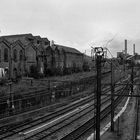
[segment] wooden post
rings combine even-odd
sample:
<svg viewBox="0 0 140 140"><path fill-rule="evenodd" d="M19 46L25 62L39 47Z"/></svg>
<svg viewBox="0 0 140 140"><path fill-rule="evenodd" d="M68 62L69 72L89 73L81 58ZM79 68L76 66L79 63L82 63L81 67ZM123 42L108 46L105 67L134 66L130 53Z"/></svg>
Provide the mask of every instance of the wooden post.
<svg viewBox="0 0 140 140"><path fill-rule="evenodd" d="M100 117L101 103L101 64L102 56L98 55L100 56L97 55L96 63L97 71L97 85L96 100L96 140L100 140Z"/></svg>
<svg viewBox="0 0 140 140"><path fill-rule="evenodd" d="M113 133L114 129L114 119L113 121L114 117L114 71L112 61L111 59L111 130Z"/></svg>
<svg viewBox="0 0 140 140"><path fill-rule="evenodd" d="M134 73L133 60L132 58L132 63L131 61L132 65L131 78L131 96L133 93L133 87L134 81L133 80L134 76L133 72Z"/></svg>

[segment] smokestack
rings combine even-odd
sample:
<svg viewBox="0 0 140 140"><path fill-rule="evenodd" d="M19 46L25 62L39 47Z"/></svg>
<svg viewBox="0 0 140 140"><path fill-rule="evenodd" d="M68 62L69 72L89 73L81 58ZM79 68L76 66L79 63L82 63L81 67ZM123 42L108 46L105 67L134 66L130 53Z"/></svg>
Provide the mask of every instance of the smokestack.
<svg viewBox="0 0 140 140"><path fill-rule="evenodd" d="M133 44L133 55L135 55L135 44Z"/></svg>
<svg viewBox="0 0 140 140"><path fill-rule="evenodd" d="M125 40L125 55L127 55L127 40Z"/></svg>

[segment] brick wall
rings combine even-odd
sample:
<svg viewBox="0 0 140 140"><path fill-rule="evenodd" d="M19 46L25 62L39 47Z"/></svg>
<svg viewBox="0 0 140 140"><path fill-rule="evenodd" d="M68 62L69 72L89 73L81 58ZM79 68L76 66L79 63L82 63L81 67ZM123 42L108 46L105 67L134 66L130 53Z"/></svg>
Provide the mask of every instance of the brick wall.
<svg viewBox="0 0 140 140"><path fill-rule="evenodd" d="M33 46L29 44L25 49L26 65L26 70L29 74L30 72L30 67L33 65L37 66L37 62L36 57L37 59L37 54L36 50Z"/></svg>

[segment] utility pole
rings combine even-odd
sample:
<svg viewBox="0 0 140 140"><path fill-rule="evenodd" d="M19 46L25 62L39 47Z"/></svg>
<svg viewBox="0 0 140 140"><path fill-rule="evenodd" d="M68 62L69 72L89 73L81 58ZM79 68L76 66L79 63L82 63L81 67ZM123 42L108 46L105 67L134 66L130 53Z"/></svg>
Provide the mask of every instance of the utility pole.
<svg viewBox="0 0 140 140"><path fill-rule="evenodd" d="M134 77L134 69L135 55L135 44L133 44L133 55L134 55L131 61L131 68L132 66L131 75L131 85L132 83L131 88L131 96L133 93L133 88L134 84L133 86L134 82L134 79L133 81Z"/></svg>
<svg viewBox="0 0 140 140"><path fill-rule="evenodd" d="M125 57L127 54L127 39L125 39Z"/></svg>
<svg viewBox="0 0 140 140"><path fill-rule="evenodd" d="M112 62L113 64L112 60L113 61L111 58L111 130L113 133L114 129L114 119L113 121L114 117L114 85L115 87L114 82L114 70Z"/></svg>
<svg viewBox="0 0 140 140"><path fill-rule="evenodd" d="M125 69L126 57L127 56L123 55L123 67L125 73Z"/></svg>
<svg viewBox="0 0 140 140"><path fill-rule="evenodd" d="M96 140L100 140L100 118L101 104L101 65L102 59L104 55L103 49L102 47L99 47L95 48L95 55L96 63L97 77L97 85L96 100Z"/></svg>
<svg viewBox="0 0 140 140"><path fill-rule="evenodd" d="M127 40L125 38L125 44L124 55L123 59L124 71L125 73L126 67L125 66L127 54Z"/></svg>
<svg viewBox="0 0 140 140"><path fill-rule="evenodd" d="M133 82L134 74L133 75L134 71L133 60L132 58L131 62L132 60L131 65L132 63L131 68L131 96L133 93L133 88L134 80Z"/></svg>
<svg viewBox="0 0 140 140"><path fill-rule="evenodd" d="M101 108L100 110L101 106L101 62L102 56L97 56L96 60L97 74L97 90L96 97L97 101L96 102L96 140L100 140L100 112Z"/></svg>

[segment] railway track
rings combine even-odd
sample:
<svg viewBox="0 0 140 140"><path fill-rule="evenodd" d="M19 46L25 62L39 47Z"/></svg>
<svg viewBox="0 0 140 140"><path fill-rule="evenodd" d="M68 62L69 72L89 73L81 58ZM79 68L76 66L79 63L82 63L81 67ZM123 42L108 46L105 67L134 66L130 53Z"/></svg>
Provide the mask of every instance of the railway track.
<svg viewBox="0 0 140 140"><path fill-rule="evenodd" d="M46 140L46 136L49 140L49 136L50 137L54 134L55 134L59 131L60 131L64 128L65 130L65 128L70 126L68 125L73 125L75 121L76 125L77 125L78 120L83 118L83 116L88 116L88 114L93 114L95 107L95 105L96 103L92 101L92 102L87 104L81 108L82 107L78 108L80 110L75 113L71 115L73 116L67 116L69 117L65 118L61 121L60 121L56 124L43 130L44 131L40 131L40 132L30 136L26 138L25 136L25 139L28 140L33 140L35 139L40 140L45 138ZM103 98L102 103L103 107L104 106L109 102L110 98L111 97L105 97L107 98Z"/></svg>
<svg viewBox="0 0 140 140"><path fill-rule="evenodd" d="M88 132L92 130L90 129L94 130L95 125L95 121L96 117L95 115L91 120L87 121L85 124L80 127L76 129L72 132L63 137L61 140L71 140L69 139L74 140L78 140L82 139L82 135L83 136ZM103 110L101 112L101 120L103 120L107 115L108 117L108 115L111 111L111 104ZM116 98L114 103L114 107L118 107L117 106L123 99L123 97L121 96ZM125 90L124 88L124 92L125 94Z"/></svg>
<svg viewBox="0 0 140 140"><path fill-rule="evenodd" d="M13 125L9 127L7 126L1 128L0 135L0 139L9 137L13 135L17 134L21 131L23 131L27 129L29 129L34 126L50 120L63 114L74 109L74 106L77 107L81 105L85 104L90 101L93 100L93 96L90 96L92 97L85 99L82 103L82 99L81 102L76 102L70 105L71 106L67 106L64 108L58 109L58 110L51 113L40 118L34 120L30 122L25 122L21 124L15 125L15 126Z"/></svg>
<svg viewBox="0 0 140 140"><path fill-rule="evenodd" d="M75 121L76 121L80 118L86 114L87 115L89 113L95 114L93 113L94 111L94 107L95 103L93 104L92 104L88 106L85 108L83 109L86 110L88 107L88 111L84 111L85 112L82 116L81 114L82 112L83 114L83 110L81 110L75 114L74 113L74 118L73 116L69 116L69 117L64 119L58 123L50 127L48 127L48 128L34 134L28 135L27 137L28 132L29 132L31 131L27 131L23 134L26 134L26 136L24 136L24 139L35 140L33 139L38 139L38 140L42 139L46 139L47 136L47 140L49 136L50 137L54 134L67 126L71 124ZM106 105L104 104L109 103L110 97L108 98L109 97L103 99L105 100L102 100L103 108L106 108L104 107L109 105L108 104ZM67 122L67 120L72 120L69 122ZM77 115L78 115L76 119L75 116ZM80 113L80 117L79 115ZM59 125L61 126L58 126Z"/></svg>
<svg viewBox="0 0 140 140"><path fill-rule="evenodd" d="M0 128L1 132L0 130L0 139L6 139L12 137L13 135L17 135L21 132L28 130L31 128L36 127L34 126L39 125L45 122L47 122L60 116L63 114L64 114L70 111L79 106L82 106L87 103L94 100L94 96L92 95L88 97L85 97L88 99L81 99L81 101L73 103L69 106L67 106L58 110L55 112L49 114L49 115L42 117L30 122L25 122L11 127L7 129L7 127L6 126L2 128ZM106 89L105 88L104 92L109 92L110 88ZM106 103L107 101L108 99L109 101L109 98L107 99L106 97ZM92 109L93 111L93 106Z"/></svg>
<svg viewBox="0 0 140 140"><path fill-rule="evenodd" d="M44 104L42 105L49 104L53 101L50 100L50 88L53 92L53 90L56 90L56 99L59 99L59 95L60 97L60 98L65 94L69 96L70 93L71 95L71 90L74 95L77 91L76 88L77 89L81 88L78 91L79 93L80 92L88 88L89 88L89 84L91 87L91 83L93 83L95 84L96 75L87 75L83 76L83 75L77 79L79 79L80 80L72 79L54 80L49 80L47 85L44 88L33 91L27 92L23 92L23 96L19 97L15 95L18 93L13 93L14 95L14 100L15 110L10 114L7 110L11 109L7 107L7 101L9 98L9 96L5 96L0 98L0 109L1 107L0 115L0 119L7 117L9 117L12 115L18 115L22 113L34 110L39 109L40 106L36 100L37 96L41 98L40 103L42 106L41 102L42 103ZM103 80L107 79L109 79L105 77L109 77L110 71L106 71L105 74L103 71L102 76ZM63 92L65 88L69 88L67 92ZM42 97L42 96L46 99L44 103L44 101ZM56 86L58 87L54 89L54 86ZM22 105L22 108L18 105ZM51 83L50 85L50 81L52 81ZM60 92L58 91L61 90ZM118 79L117 80L118 82ZM58 84L59 83L61 84ZM60 93L62 94L59 94Z"/></svg>
<svg viewBox="0 0 140 140"><path fill-rule="evenodd" d="M8 126L7 125L0 128L0 139L4 139L5 138L10 137L19 133L20 132L31 128L42 123L49 121L52 119L54 119L66 113L71 111L77 107L81 106L89 102L94 100L95 97L93 95L89 95L91 96L80 99L82 100L76 101L67 106L61 108L56 111L53 112L47 115L42 117L29 122L27 122L21 123L16 125ZM108 88L107 90L106 88L104 92L107 92L111 89Z"/></svg>
<svg viewBox="0 0 140 140"><path fill-rule="evenodd" d="M69 94L74 93L80 92L87 89L91 83L95 83L96 76L94 75L90 76L88 74L85 78L84 76L78 78L78 80L74 79L68 80L68 79L64 81L63 79L62 81L56 80L48 81L48 85L41 89L36 90L27 92L23 92L23 96L19 97L16 96L17 93L13 93L14 95L14 101L15 109L11 114L6 110L10 110L9 109L7 106L7 101L9 98L9 96L8 95L0 98L0 119L7 117L9 117L12 115L18 115L25 112L31 111L37 109L39 109L40 106L39 106L34 105L39 103L36 103L36 99L38 97L36 96L41 97L40 105L41 104L42 106L41 102L42 102L45 104L50 104L52 102L50 98L51 91L53 91L54 90L56 94L56 99L58 99L62 97L65 94L69 96ZM44 100L42 100L42 95L46 100L46 102L44 103ZM105 77L108 75L108 71L106 76L106 73L103 74L103 77ZM18 104L22 105L22 109L19 105ZM63 92L66 91L67 88L67 92ZM62 94L59 94L60 93Z"/></svg>

